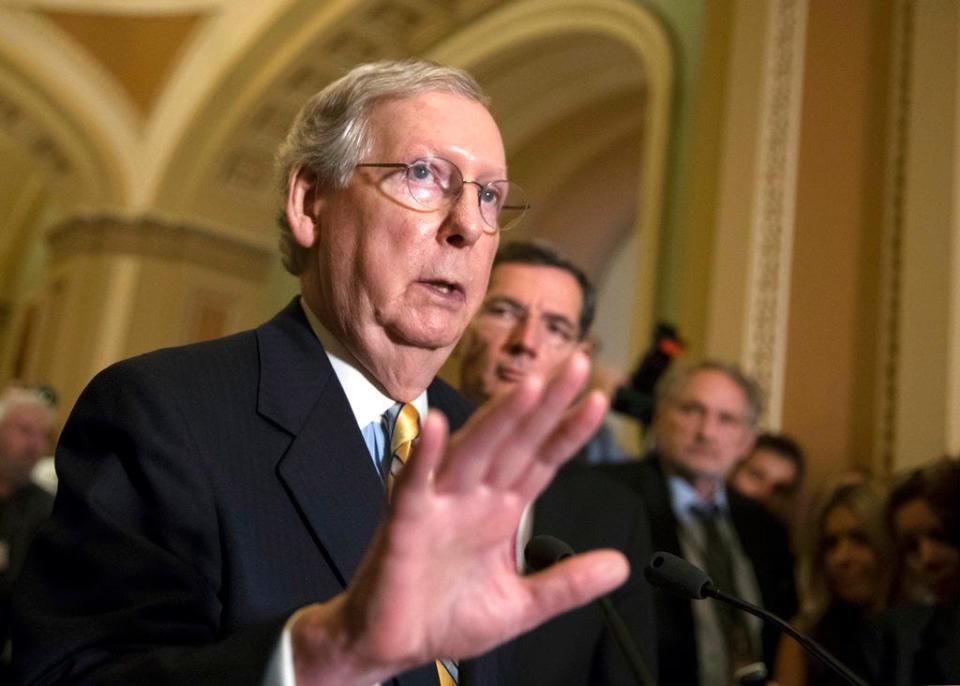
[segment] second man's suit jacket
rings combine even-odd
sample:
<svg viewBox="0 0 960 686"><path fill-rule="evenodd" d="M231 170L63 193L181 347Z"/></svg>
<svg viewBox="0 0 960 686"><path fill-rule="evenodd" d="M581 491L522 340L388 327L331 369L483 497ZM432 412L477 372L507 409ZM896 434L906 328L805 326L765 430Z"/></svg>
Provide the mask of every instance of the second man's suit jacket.
<svg viewBox="0 0 960 686"><path fill-rule="evenodd" d="M213 342L159 351L121 362L100 373L81 395L62 434L57 454L59 489L50 525L39 534L15 594L14 657L24 683L261 684L265 665L290 614L300 606L328 599L342 591L353 575L385 509L384 490L337 377L296 301L260 328ZM444 411L454 429L469 415L469 406L447 385L437 381L428 388L429 405ZM496 685L496 660L491 656L462 664L463 686ZM432 663L396 679L398 686L434 686L438 680Z"/></svg>
<svg viewBox="0 0 960 686"><path fill-rule="evenodd" d="M657 644L652 589L642 577L643 566L653 551L645 511L638 495L599 472L595 467L572 463L561 470L553 482L534 504L532 536L547 534L565 541L578 553L605 547L617 549L625 553L631 566L630 579L610 597L627 626L651 674L656 677ZM604 623L599 605L595 602L558 617L518 638L499 652L505 683L552 686L632 686L636 683L626 661Z"/></svg>
<svg viewBox="0 0 960 686"><path fill-rule="evenodd" d="M744 552L753 567L764 608L787 620L795 615L797 603L792 556L785 528L757 502L729 489L727 493L731 518ZM691 602L717 602L710 600L691 601L658 589L655 594L659 651L658 664L661 684L695 686L699 681L698 662ZM653 543L656 550L683 556L678 535L678 523L672 509L668 485L658 457L653 453L639 462L605 466L604 470L641 495L648 514ZM762 636L764 659L771 673L779 634L774 628L765 625Z"/></svg>

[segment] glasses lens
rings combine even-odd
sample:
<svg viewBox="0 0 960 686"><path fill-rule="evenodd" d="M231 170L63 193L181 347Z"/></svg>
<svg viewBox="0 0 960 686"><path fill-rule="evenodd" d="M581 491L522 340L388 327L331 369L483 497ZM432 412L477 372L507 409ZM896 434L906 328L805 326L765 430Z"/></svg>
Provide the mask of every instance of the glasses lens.
<svg viewBox="0 0 960 686"><path fill-rule="evenodd" d="M520 223L529 206L525 193L520 187L510 181L497 181L487 185L481 193L481 206L482 214L487 224L502 231L507 231ZM488 198L490 204L484 202L484 197L489 193L497 198L496 206L492 202L492 198ZM492 212L495 206L496 212Z"/></svg>
<svg viewBox="0 0 960 686"><path fill-rule="evenodd" d="M459 197L463 189L464 182L460 171L455 164L445 159L429 157L417 159L406 166L402 176L406 190L413 202L412 208L430 211L446 207L449 202ZM481 187L479 183L473 182L479 189L478 198L481 215L492 232L509 230L518 224L529 207L525 194L518 186L508 181L493 181ZM406 205L405 199L397 195L401 187L397 187L390 193Z"/></svg>
<svg viewBox="0 0 960 686"><path fill-rule="evenodd" d="M407 187L413 199L425 209L431 210L440 208L448 196L455 195L462 184L459 171L453 164L440 158L424 158L413 161L407 168L405 176Z"/></svg>

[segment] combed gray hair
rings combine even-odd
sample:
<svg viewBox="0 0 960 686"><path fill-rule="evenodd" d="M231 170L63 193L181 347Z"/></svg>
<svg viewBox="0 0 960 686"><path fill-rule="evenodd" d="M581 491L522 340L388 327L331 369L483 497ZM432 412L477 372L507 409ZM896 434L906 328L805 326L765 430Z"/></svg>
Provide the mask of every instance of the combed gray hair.
<svg viewBox="0 0 960 686"><path fill-rule="evenodd" d="M704 360L693 364L676 364L671 366L655 386L655 402L657 407L661 407L664 403L673 401L692 377L701 372L711 371L723 374L744 392L747 408L747 422L750 427L755 427L763 411L764 398L762 389L756 381L748 375L737 364L716 360Z"/></svg>
<svg viewBox="0 0 960 686"><path fill-rule="evenodd" d="M4 422L8 413L14 408L22 406L27 406L40 407L50 412L52 418L54 411L48 399L39 391L32 389L14 386L8 388L0 393L0 425Z"/></svg>
<svg viewBox="0 0 960 686"><path fill-rule="evenodd" d="M380 101L390 98L404 98L427 92L447 92L465 97L488 107L489 100L473 77L461 69L446 67L422 60L370 62L356 67L312 97L299 112L286 138L276 154L277 177L282 198L286 197L289 180L303 168L315 175L319 184L342 188L347 184L356 166L367 152L370 144L369 119L373 107ZM295 240L285 214L282 210L277 221L280 227L280 248L284 266L294 276L301 274L305 267L307 251Z"/></svg>

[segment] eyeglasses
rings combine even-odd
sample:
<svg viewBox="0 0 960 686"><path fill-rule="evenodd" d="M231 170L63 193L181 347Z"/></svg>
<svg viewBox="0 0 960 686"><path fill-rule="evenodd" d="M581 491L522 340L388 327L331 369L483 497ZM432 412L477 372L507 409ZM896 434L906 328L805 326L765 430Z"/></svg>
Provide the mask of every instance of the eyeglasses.
<svg viewBox="0 0 960 686"><path fill-rule="evenodd" d="M484 231L489 234L510 230L518 224L529 207L524 192L515 184L506 180L496 180L483 184L477 181L465 181L459 168L451 161L438 157L423 157L408 163L362 163L355 166L402 170L402 184L386 182L383 188L396 200L408 208L420 211L432 211L449 208L461 195L466 184L476 185L478 192L478 204L481 216L487 227Z"/></svg>
<svg viewBox="0 0 960 686"><path fill-rule="evenodd" d="M516 331L518 326L525 325L531 315L527 309L518 303L508 300L498 298L484 303L481 308L480 315L483 324L490 327L506 331ZM576 326L563 316L555 315L541 315L537 321L540 331L540 339L553 348L564 348L570 346L579 339L579 333Z"/></svg>
<svg viewBox="0 0 960 686"><path fill-rule="evenodd" d="M713 410L696 400L686 400L674 403L674 407L678 411L681 418L686 421L695 420L702 423ZM716 421L721 429L729 430L742 428L748 426L748 422L745 416L739 415L725 411L720 410L715 411Z"/></svg>

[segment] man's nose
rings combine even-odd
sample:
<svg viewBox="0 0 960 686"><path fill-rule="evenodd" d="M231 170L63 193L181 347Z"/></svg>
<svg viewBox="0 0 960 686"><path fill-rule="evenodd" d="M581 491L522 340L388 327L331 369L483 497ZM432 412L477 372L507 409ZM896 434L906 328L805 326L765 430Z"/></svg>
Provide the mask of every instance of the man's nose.
<svg viewBox="0 0 960 686"><path fill-rule="evenodd" d="M539 352L542 341L542 335L540 327L532 317L527 316L520 318L511 330L509 341L511 350L517 352L523 352L531 355L535 355Z"/></svg>
<svg viewBox="0 0 960 686"><path fill-rule="evenodd" d="M452 200L446 216L440 229L440 237L445 241L456 247L469 247L476 243L484 234L487 228L480 211L478 196L479 189L475 191L473 186L465 185L458 196Z"/></svg>
<svg viewBox="0 0 960 686"><path fill-rule="evenodd" d="M697 432L702 436L707 437L714 436L719 425L719 419L711 411L707 411L698 416Z"/></svg>

